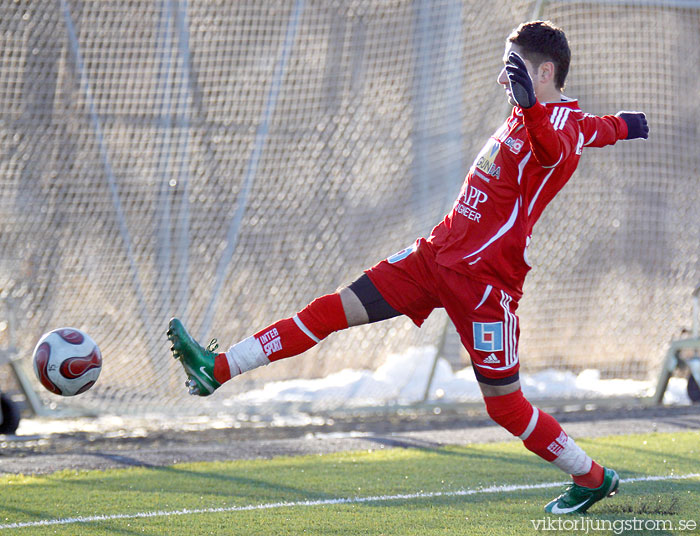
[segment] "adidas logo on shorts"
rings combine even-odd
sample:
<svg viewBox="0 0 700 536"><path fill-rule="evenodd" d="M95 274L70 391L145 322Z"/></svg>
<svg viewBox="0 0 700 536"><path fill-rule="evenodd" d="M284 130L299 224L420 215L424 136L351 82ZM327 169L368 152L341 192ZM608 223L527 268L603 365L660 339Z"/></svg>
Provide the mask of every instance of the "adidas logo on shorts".
<svg viewBox="0 0 700 536"><path fill-rule="evenodd" d="M500 362L499 358L493 353L492 352L489 356L484 359L483 363L488 364L499 364Z"/></svg>

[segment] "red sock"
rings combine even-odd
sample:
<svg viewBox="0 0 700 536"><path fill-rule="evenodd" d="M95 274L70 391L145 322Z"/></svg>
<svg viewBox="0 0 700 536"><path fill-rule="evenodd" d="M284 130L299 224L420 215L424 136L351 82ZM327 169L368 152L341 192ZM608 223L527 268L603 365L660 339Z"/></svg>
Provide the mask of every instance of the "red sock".
<svg viewBox="0 0 700 536"><path fill-rule="evenodd" d="M537 420L529 436L521 437L526 448L547 461L551 462L558 458L565 446L568 436L556 419L541 410L537 409L538 413Z"/></svg>
<svg viewBox="0 0 700 536"><path fill-rule="evenodd" d="M274 361L300 354L314 346L330 334L348 327L347 321L341 299L339 294L335 293L317 298L293 317L280 320L257 333L254 336L260 343L268 359ZM215 358L214 375L215 379L221 383L226 382L232 375L225 354L220 354Z"/></svg>
<svg viewBox="0 0 700 536"><path fill-rule="evenodd" d="M593 460L591 470L587 473L583 475L573 475L573 481L578 485L590 488L596 488L602 485L604 477L604 471L603 467Z"/></svg>
<svg viewBox="0 0 700 536"><path fill-rule="evenodd" d="M520 436L526 429L530 421L533 414L533 407L524 397L521 390L512 393L500 396L484 397L487 412L492 419L511 433L516 436Z"/></svg>
<svg viewBox="0 0 700 536"><path fill-rule="evenodd" d="M514 435L519 436L523 441L525 447L547 461L551 462L559 456L566 441L567 435L556 420L549 415L532 406L524 397L521 390L506 395L490 397L485 397L487 411L493 420L505 428Z"/></svg>
<svg viewBox="0 0 700 536"><path fill-rule="evenodd" d="M586 487L593 488L599 487L603 482L604 472L603 468L584 453L566 433L555 418L531 405L519 391L505 395L484 398L489 415L499 424L515 435L522 439L525 447L548 462L553 462L561 469L569 473L580 471L580 467L586 467L589 459L592 465L586 474L572 475L575 483ZM561 453L566 454L560 458Z"/></svg>

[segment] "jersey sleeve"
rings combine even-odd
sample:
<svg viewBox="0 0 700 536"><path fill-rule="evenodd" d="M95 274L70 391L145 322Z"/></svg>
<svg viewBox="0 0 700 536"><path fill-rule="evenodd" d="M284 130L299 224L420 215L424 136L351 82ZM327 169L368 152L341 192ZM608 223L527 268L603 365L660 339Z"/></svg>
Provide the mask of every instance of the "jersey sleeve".
<svg viewBox="0 0 700 536"><path fill-rule="evenodd" d="M602 147L614 144L618 141L626 138L628 133L627 126L624 120L617 116L607 115L601 117L589 114L584 114L580 122L581 131L584 135L584 146L597 147Z"/></svg>
<svg viewBox="0 0 700 536"><path fill-rule="evenodd" d="M554 167L560 162L565 160L574 152L578 140L579 128L575 119L577 111L567 106L556 106L551 111L537 101L533 107L523 110L523 120L531 145L533 155L542 167L549 168Z"/></svg>

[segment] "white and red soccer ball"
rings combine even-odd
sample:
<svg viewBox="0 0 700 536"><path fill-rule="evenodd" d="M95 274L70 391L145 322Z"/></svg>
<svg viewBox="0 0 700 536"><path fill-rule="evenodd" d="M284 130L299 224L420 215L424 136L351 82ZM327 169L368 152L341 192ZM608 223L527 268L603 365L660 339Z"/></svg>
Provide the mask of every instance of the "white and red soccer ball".
<svg viewBox="0 0 700 536"><path fill-rule="evenodd" d="M100 350L94 340L81 330L74 328L60 328L44 334L36 345L33 357L34 370L40 382L46 389L55 394L65 396L73 396L84 392L91 388L99 377L102 367L102 358Z"/></svg>

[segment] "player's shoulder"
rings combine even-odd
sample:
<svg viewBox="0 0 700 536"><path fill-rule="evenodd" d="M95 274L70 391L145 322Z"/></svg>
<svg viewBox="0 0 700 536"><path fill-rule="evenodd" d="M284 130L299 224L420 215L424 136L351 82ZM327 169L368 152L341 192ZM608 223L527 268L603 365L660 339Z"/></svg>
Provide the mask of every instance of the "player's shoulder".
<svg viewBox="0 0 700 536"><path fill-rule="evenodd" d="M561 130L567 127L567 126L577 128L576 124L583 119L585 114L580 108L577 100L563 96L561 100L554 102L550 102L545 105L550 113L550 120L555 130Z"/></svg>

